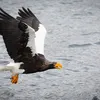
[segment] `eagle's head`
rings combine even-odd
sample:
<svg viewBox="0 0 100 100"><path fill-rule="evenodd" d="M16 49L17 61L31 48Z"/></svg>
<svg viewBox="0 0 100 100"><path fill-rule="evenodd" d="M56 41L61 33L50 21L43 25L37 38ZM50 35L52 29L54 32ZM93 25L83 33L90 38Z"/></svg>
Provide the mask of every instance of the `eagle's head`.
<svg viewBox="0 0 100 100"><path fill-rule="evenodd" d="M37 70L42 71L44 71L50 69L61 69L62 67L62 65L60 63L56 62L52 62L47 60L44 55L40 54L37 54L36 56L37 62L36 60L37 64L36 65L40 67L38 67L39 69Z"/></svg>

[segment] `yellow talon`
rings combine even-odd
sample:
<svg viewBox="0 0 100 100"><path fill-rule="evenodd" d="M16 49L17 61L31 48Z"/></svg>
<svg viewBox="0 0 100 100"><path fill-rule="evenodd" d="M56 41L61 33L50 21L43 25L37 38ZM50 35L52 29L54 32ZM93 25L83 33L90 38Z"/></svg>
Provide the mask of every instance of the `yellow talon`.
<svg viewBox="0 0 100 100"><path fill-rule="evenodd" d="M16 84L18 81L18 76L20 75L16 74L15 75L11 77L11 80L12 84Z"/></svg>

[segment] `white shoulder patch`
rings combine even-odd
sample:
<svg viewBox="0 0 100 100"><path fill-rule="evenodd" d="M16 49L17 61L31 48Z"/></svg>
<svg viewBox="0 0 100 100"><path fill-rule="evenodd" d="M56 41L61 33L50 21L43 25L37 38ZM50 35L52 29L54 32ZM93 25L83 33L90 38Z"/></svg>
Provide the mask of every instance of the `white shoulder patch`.
<svg viewBox="0 0 100 100"><path fill-rule="evenodd" d="M35 31L36 36L35 41L36 49L36 53L44 54L44 45L45 37L47 32L45 28L42 24L39 24L39 29L36 33Z"/></svg>
<svg viewBox="0 0 100 100"><path fill-rule="evenodd" d="M29 26L28 27L27 31L26 29L26 34L28 31L29 35L29 40L27 44L27 47L31 47L30 48L34 57L35 53L45 54L44 53L44 44L46 33L47 33L45 27L41 24L39 24L39 30L35 32L35 30Z"/></svg>
<svg viewBox="0 0 100 100"><path fill-rule="evenodd" d="M28 30L29 33L29 39L27 45L28 48L29 46L31 50L33 55L34 56L36 52L35 39L36 35L35 37L35 30L29 26L28 25L28 29L27 28L26 33Z"/></svg>

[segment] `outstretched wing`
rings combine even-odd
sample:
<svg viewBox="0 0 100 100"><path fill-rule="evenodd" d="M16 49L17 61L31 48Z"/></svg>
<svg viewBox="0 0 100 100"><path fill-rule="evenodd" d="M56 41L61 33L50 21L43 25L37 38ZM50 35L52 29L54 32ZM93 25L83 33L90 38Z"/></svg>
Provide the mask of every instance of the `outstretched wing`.
<svg viewBox="0 0 100 100"><path fill-rule="evenodd" d="M36 37L35 40L36 48L36 52L39 53L44 54L44 42L46 34L47 33L45 27L44 26L32 12L29 8L25 9L26 8L22 7L22 11L20 8L18 14L21 16L16 18L26 23L30 26L35 30Z"/></svg>
<svg viewBox="0 0 100 100"><path fill-rule="evenodd" d="M7 13L2 9L0 7L0 34L3 36L4 42L6 46L8 53L12 59L17 60L15 59L19 56L18 54L20 53L17 53L21 50L19 49L24 50L23 48L29 47L31 49L32 53L35 53L35 41L34 43L35 39L34 40L35 36L35 32L31 27L26 24L22 22L17 20Z"/></svg>
<svg viewBox="0 0 100 100"><path fill-rule="evenodd" d="M28 7L26 10L23 6L21 11L21 9L20 8L18 14L21 16L16 18L19 19L26 23L30 26L36 31L38 31L40 22L37 18Z"/></svg>
<svg viewBox="0 0 100 100"><path fill-rule="evenodd" d="M0 7L0 33L3 37L4 42L6 46L8 53L9 54L11 58L15 58L17 56L17 52L20 45L19 44L20 39L22 32L23 31L19 30L18 25L18 21L14 18L8 14L2 9Z"/></svg>

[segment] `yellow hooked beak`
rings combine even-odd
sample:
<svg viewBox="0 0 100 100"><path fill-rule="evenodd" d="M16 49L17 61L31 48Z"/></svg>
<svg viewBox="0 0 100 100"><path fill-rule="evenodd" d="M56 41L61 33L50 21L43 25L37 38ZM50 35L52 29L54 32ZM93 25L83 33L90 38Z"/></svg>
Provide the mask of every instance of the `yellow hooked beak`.
<svg viewBox="0 0 100 100"><path fill-rule="evenodd" d="M61 64L57 62L54 66L56 69L61 69L62 67L62 65Z"/></svg>

